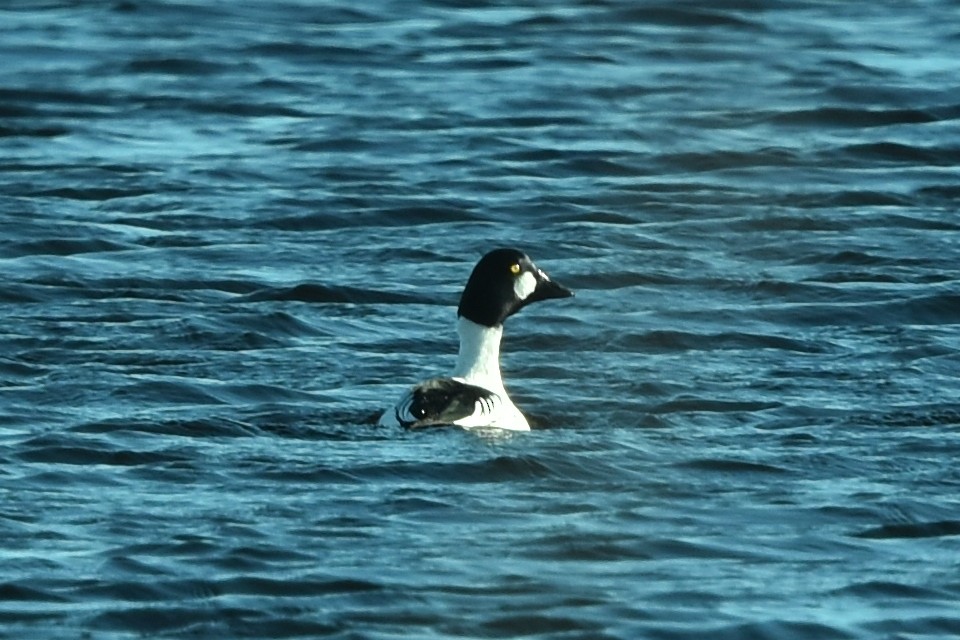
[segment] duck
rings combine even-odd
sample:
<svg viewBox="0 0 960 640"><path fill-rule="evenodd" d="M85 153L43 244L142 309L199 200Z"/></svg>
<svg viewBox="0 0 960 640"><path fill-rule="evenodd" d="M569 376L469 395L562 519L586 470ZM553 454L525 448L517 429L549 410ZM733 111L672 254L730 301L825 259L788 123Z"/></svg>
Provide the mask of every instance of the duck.
<svg viewBox="0 0 960 640"><path fill-rule="evenodd" d="M432 378L421 382L406 391L395 405L383 413L379 425L415 429L438 426L455 426L467 429L497 429L515 431L530 431L529 421L510 398L503 384L499 360L504 321L531 303L552 299L572 297L575 293L552 279L532 261L526 253L516 248L499 248L488 252L475 265L461 295L457 311L457 332L459 336L459 349L456 364L450 376Z"/></svg>

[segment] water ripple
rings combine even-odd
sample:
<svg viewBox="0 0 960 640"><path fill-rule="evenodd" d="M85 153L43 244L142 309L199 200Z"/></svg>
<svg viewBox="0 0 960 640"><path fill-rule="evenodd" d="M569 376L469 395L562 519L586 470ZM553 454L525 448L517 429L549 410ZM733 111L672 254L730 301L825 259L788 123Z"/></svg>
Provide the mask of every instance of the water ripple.
<svg viewBox="0 0 960 640"><path fill-rule="evenodd" d="M482 3L434 0L412 6L381 2L90 3L13 1L0 6L0 267L0 440L1 636L206 637L857 638L958 635L958 487L958 285L956 29L946 0L905 5L721 2ZM376 418L412 381L448 372L456 361L456 299L472 264L490 247L518 245L578 294L573 300L532 305L508 321L502 355L505 385L536 428L521 435L379 428Z"/></svg>

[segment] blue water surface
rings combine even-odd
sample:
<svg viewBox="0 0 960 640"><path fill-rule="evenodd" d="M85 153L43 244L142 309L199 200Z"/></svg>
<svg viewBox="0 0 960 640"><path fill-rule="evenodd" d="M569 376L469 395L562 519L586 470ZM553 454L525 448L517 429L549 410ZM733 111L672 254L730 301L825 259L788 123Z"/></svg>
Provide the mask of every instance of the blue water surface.
<svg viewBox="0 0 960 640"><path fill-rule="evenodd" d="M0 638L210 638L863 639L948 638L960 635L960 173L960 25L955 2L686 1L364 2L145 0L13 0L0 6L0 514ZM503 361L507 388L538 429L501 437L444 429L410 433L376 426L374 417L414 381L450 371L456 358L455 306L474 261L496 246L519 246L578 296L531 306L507 322Z"/></svg>

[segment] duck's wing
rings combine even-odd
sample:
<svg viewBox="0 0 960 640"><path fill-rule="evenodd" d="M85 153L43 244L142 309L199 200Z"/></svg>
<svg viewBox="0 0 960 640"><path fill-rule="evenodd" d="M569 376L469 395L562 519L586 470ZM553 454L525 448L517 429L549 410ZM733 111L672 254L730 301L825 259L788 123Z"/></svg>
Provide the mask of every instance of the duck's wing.
<svg viewBox="0 0 960 640"><path fill-rule="evenodd" d="M504 403L501 395L493 391L452 378L436 378L424 382L411 389L394 408L396 422L407 428L417 428L442 425L455 425L467 427L487 426Z"/></svg>

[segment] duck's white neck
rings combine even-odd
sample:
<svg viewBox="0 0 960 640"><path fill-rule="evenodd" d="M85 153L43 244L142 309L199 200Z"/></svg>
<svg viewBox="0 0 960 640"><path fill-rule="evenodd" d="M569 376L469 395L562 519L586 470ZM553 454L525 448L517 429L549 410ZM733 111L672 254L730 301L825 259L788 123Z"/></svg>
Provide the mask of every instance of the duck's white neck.
<svg viewBox="0 0 960 640"><path fill-rule="evenodd" d="M487 327L473 322L461 316L458 320L457 328L460 339L459 353L453 376L462 378L467 382L495 390L503 388L499 362L500 344L503 330L501 325L494 327Z"/></svg>

